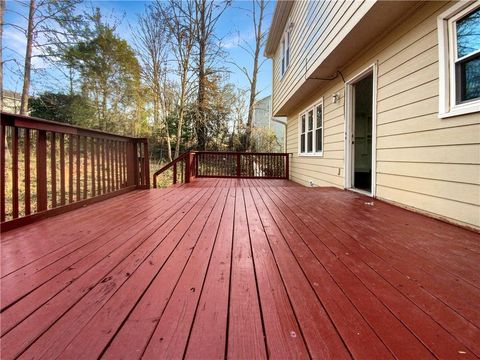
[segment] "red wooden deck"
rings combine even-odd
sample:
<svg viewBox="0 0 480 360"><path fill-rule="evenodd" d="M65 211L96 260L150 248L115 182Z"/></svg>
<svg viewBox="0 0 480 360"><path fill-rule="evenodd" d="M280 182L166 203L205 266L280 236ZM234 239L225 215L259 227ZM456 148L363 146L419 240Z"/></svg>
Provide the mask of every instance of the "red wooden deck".
<svg viewBox="0 0 480 360"><path fill-rule="evenodd" d="M284 180L203 179L179 187L136 191L2 234L1 245L1 358L106 358L113 359L156 358L292 358L425 359L429 358L464 359L480 357L480 239L478 234L377 201L358 194L327 188L304 188Z"/></svg>

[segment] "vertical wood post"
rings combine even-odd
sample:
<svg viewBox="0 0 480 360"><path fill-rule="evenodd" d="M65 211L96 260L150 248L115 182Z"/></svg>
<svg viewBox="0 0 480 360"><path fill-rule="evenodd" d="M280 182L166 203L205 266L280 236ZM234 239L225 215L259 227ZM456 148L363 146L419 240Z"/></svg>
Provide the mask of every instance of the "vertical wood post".
<svg viewBox="0 0 480 360"><path fill-rule="evenodd" d="M18 175L18 147L19 141L18 136L18 128L14 126L13 130L12 149L12 190L12 208L13 218L18 218L19 212L19 198Z"/></svg>
<svg viewBox="0 0 480 360"><path fill-rule="evenodd" d="M30 130L25 128L24 133L25 136L24 141L24 153L25 175L25 215L30 215L31 211L31 200L30 177Z"/></svg>
<svg viewBox="0 0 480 360"><path fill-rule="evenodd" d="M137 150L137 146L135 140L130 140L127 144L127 186L137 185L138 163Z"/></svg>
<svg viewBox="0 0 480 360"><path fill-rule="evenodd" d="M0 153L0 221L3 222L5 221L5 210L6 212L5 199L6 192L5 189L5 151L6 141L5 136L6 136L5 132L6 128L3 124L3 120L2 120L0 136L0 148L1 146Z"/></svg>
<svg viewBox="0 0 480 360"><path fill-rule="evenodd" d="M289 179L289 154L286 154L285 169L285 177L288 181Z"/></svg>
<svg viewBox="0 0 480 360"><path fill-rule="evenodd" d="M39 130L37 140L36 159L37 181L37 211L42 211L47 210L47 154L46 135L46 131L43 130Z"/></svg>
<svg viewBox="0 0 480 360"><path fill-rule="evenodd" d="M236 156L236 177L239 178L240 178L241 174L241 157L240 153L237 153Z"/></svg>
<svg viewBox="0 0 480 360"><path fill-rule="evenodd" d="M176 184L177 180L177 163L174 163L173 168L173 184Z"/></svg>
<svg viewBox="0 0 480 360"><path fill-rule="evenodd" d="M144 143L143 147L144 153L144 163L145 171L144 169L145 179L145 186L148 190L150 187L150 171L149 160L149 156L148 139L144 139Z"/></svg>
<svg viewBox="0 0 480 360"><path fill-rule="evenodd" d="M186 159L185 174L185 183L190 183L192 174L191 175L192 169L192 153L190 152L189 151Z"/></svg>

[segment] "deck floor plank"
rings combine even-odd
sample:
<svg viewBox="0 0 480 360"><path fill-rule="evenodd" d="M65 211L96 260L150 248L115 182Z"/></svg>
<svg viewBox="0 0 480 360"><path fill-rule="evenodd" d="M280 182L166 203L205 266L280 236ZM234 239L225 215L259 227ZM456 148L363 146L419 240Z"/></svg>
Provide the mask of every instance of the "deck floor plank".
<svg viewBox="0 0 480 360"><path fill-rule="evenodd" d="M249 230L260 298L263 310L262 315L264 324L268 355L274 358L290 358L295 359L308 357L308 351L293 308L287 293L273 254L271 250L252 196L248 187L243 189Z"/></svg>
<svg viewBox="0 0 480 360"><path fill-rule="evenodd" d="M186 358L205 359L224 359L227 340L227 325L229 301L229 293L233 231L236 189L231 187L226 202L217 233L217 240L215 243L198 307L191 330L185 356ZM232 187L232 180L228 180L228 185Z"/></svg>
<svg viewBox="0 0 480 360"><path fill-rule="evenodd" d="M129 270L121 270L136 262L137 258L135 251L141 247L144 255L146 251L144 243L156 230L163 228L158 225L166 222L168 228L174 228L180 217L195 204L207 189L203 189L197 196L190 199L186 199L181 204L185 210L178 212L182 207L172 207L170 211L165 212L144 227L132 228L128 231L123 233L119 238L124 241L122 245L114 250L112 254L96 264L70 285L42 306L9 332L2 337L2 355L7 355L12 351L19 354L34 342L38 343L37 339L56 322L59 317L70 313L70 309L93 289L103 289L113 283L107 274L115 271L121 279L125 279L125 274ZM15 312L15 307L10 307L7 311ZM122 262L129 262L123 266L119 267ZM48 286L44 287L48 294Z"/></svg>
<svg viewBox="0 0 480 360"><path fill-rule="evenodd" d="M266 358L267 354L259 300L257 290L256 276L252 256L246 212L244 201L242 194L242 181L235 184L237 188L235 202L232 256L228 329L227 357L235 359L259 359Z"/></svg>
<svg viewBox="0 0 480 360"><path fill-rule="evenodd" d="M3 309L37 287L44 283L101 247L105 246L117 236L130 227L136 226L140 221L144 220L149 212L152 212L161 206L163 211L177 199L174 196L162 198L162 202L156 201L160 198L143 199L142 206L138 208L138 214L122 216L126 209L119 208L114 214L115 218L119 218L119 222L115 222L111 225L116 229L112 233L111 229L104 229L98 232L93 230L89 233L83 236L80 241L75 241L59 249L56 249L49 254L32 262L21 269L2 278L1 283L2 288L7 290L2 291L2 309ZM130 208L136 210L135 205ZM101 220L105 223L105 218Z"/></svg>
<svg viewBox="0 0 480 360"><path fill-rule="evenodd" d="M411 346L416 343L423 348L422 343L434 354L440 358L450 358L455 355L457 355L459 350L465 350L464 346L460 343L434 321L427 314L423 312L412 302L411 302L375 272L361 261L351 261L351 256L344 253L337 252L336 255L351 272L346 279L358 279L397 319L401 319L406 326L405 330L410 332L410 340L407 335L399 337L403 343L400 349L407 352L403 353L395 353L396 356L405 356L415 354ZM322 243L320 237L316 237L311 228L307 227L299 221L298 217L294 213L290 211L286 213L285 220L296 224L294 226L301 238L316 250L315 253L324 256L328 256L329 250ZM418 357L425 358L428 354L424 354L418 353ZM341 283L343 288L347 291L348 287L345 283ZM362 287L357 285L352 288L356 290ZM335 276L339 282L342 281L340 276ZM275 206L271 202L270 207Z"/></svg>
<svg viewBox="0 0 480 360"><path fill-rule="evenodd" d="M181 242L152 281L148 288L137 303L103 355L104 358L117 359L121 357L123 358L134 359L142 356L160 320L165 308L169 301L181 275L192 253L199 238L201 230L209 217L210 213L208 210L203 212L197 217L196 217L188 228L181 229L184 235ZM205 206L212 211L216 198L211 198L209 203ZM162 265L154 262L156 267ZM182 234L178 228L176 233ZM217 197L220 192L217 188Z"/></svg>
<svg viewBox="0 0 480 360"><path fill-rule="evenodd" d="M0 242L1 276L1 359L26 358L80 358L84 359L181 358L207 359L234 358L356 358L361 359L414 358L480 358L480 267L480 235L373 199L359 194L332 188L306 188L287 180L223 179L208 178L163 189L141 190L129 193L4 233Z"/></svg>
<svg viewBox="0 0 480 360"><path fill-rule="evenodd" d="M217 189L182 235L182 227L177 227L179 235L171 234L172 237L178 237L178 244L169 255L164 248L157 248L142 265L120 289L117 295L110 300L75 337L74 341L63 351L60 357L71 356L77 358L94 358L100 355L128 315L133 309L138 301L145 292L152 280L161 270L166 261L173 261L181 270L182 266L179 261L175 261L170 254L174 251L188 255L188 264L192 262L196 250L201 245L198 233L203 231L211 231L206 223L213 216L216 221L220 218L219 214L212 214L212 210L217 202L219 192ZM186 267L182 272L182 276L196 274L196 271L188 272ZM143 326L137 323L137 331ZM189 255L188 254L190 248L194 248ZM188 241L187 237L191 237L192 241ZM183 341L188 337L183 336ZM88 346L80 346L84 343ZM127 356L123 352L121 356ZM151 266L150 261L155 265ZM157 304L157 309L161 308Z"/></svg>
<svg viewBox="0 0 480 360"><path fill-rule="evenodd" d="M131 224L126 223L126 227L120 227L110 232L107 236L108 243L104 246L101 246L87 256L84 257L79 261L70 265L61 272L48 281L40 281L36 282L29 279L25 280L19 285L14 286L13 284L6 289L5 294L14 293L25 285L30 285L36 289L28 293L13 306L2 313L2 335L11 329L30 314L83 275L93 267L97 265L101 260L111 256L116 249L127 245L124 243L134 243L135 240L131 239L139 230L157 220L172 204L170 200L175 201L178 199L172 198L159 203L155 210L143 216L139 222ZM4 295L2 291L2 301ZM45 270L50 271L47 267ZM13 286L13 290L9 289Z"/></svg>
<svg viewBox="0 0 480 360"><path fill-rule="evenodd" d="M259 201L259 195L255 188L252 196L257 200L256 205L271 248L281 273L291 301L295 309L297 318L299 323L310 354L313 358L330 358L341 359L350 357L349 353L323 305L318 299L315 292L302 270L295 257L290 250L284 236L289 234L282 233L281 227L283 224L277 223L263 202Z"/></svg>
<svg viewBox="0 0 480 360"><path fill-rule="evenodd" d="M306 199L307 204L323 215L336 226L343 229L357 241L378 255L386 259L396 268L414 281L421 283L423 287L436 296L474 324L475 326L480 327L480 308L474 305L480 303L480 290L468 283L453 275L446 264L442 267L436 265L433 260L425 259L418 255L418 251L406 249L390 236L388 227L381 230L372 228L367 220L362 221L362 217L355 212L339 209L335 206L329 208L321 206L312 199ZM357 207L361 208L357 201ZM317 200L318 197L311 197ZM460 292L463 296L459 297Z"/></svg>
<svg viewBox="0 0 480 360"><path fill-rule="evenodd" d="M451 334L468 347L474 354L480 355L480 345L478 341L478 328L419 286L411 281L381 258L368 250L340 229L336 227L324 227L324 216L321 217L322 221L302 209L304 202L301 198L296 198L289 196L279 189L272 189L272 194L281 199L286 206L302 220L304 227L316 234L323 234L320 239L334 255L347 264L357 265L363 262L387 281L406 297L407 297L427 314L433 318ZM315 241L315 245L311 247L312 251L316 252L317 245Z"/></svg>
<svg viewBox="0 0 480 360"><path fill-rule="evenodd" d="M305 202L300 198L294 198L291 194L287 195L282 189L273 189L272 193L284 202L302 221L305 227L317 234L324 234L328 236L322 236L321 241L339 258L354 266L363 262L387 281L406 297L441 325L451 334L478 356L480 356L480 344L478 340L478 328L437 298L424 289L421 285L411 281L403 274L391 266L388 262L367 249L339 228L335 227L324 227L325 216L321 216L322 221L301 209Z"/></svg>
<svg viewBox="0 0 480 360"><path fill-rule="evenodd" d="M213 189L207 189L197 201L192 204L187 204L188 208L175 213L160 227L156 227L147 235L145 240L128 256L104 278L85 296L71 308L69 312L63 316L51 327L22 355L28 358L34 355L46 359L57 358L79 332L122 286L143 263L152 259L152 253L165 257L176 247L182 236L166 236L174 231L173 235L189 228L191 222L202 209L209 196L213 193Z"/></svg>

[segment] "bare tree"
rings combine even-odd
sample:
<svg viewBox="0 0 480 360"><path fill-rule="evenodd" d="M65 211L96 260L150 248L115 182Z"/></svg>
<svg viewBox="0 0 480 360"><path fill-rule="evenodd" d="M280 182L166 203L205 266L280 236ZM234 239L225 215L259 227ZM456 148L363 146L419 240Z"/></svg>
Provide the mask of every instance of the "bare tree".
<svg viewBox="0 0 480 360"><path fill-rule="evenodd" d="M0 111L3 110L3 97L4 99L3 92L3 41L2 43L3 35L4 18L5 4L5 0L0 0Z"/></svg>
<svg viewBox="0 0 480 360"><path fill-rule="evenodd" d="M184 1L178 0L171 0L164 6L157 0L157 4L162 11L170 34L171 47L177 64L177 70L180 80L180 92L178 108L178 117L176 141L174 158L179 156L186 105L191 66L191 60L196 32L195 9L195 4L193 0L188 0Z"/></svg>
<svg viewBox="0 0 480 360"><path fill-rule="evenodd" d="M251 150L251 142L253 123L253 117L255 100L258 94L257 89L257 79L259 71L264 63L266 59L260 60L260 52L264 45L266 40L267 32L263 27L265 18L265 11L268 4L265 0L252 0L252 7L249 11L252 17L254 33L254 41L255 43L253 47L247 42L239 46L250 55L252 56L253 62L251 71L244 67L240 67L237 63L233 63L247 78L250 85L250 91L248 113L245 136L245 150Z"/></svg>
<svg viewBox="0 0 480 360"><path fill-rule="evenodd" d="M31 0L28 2L18 2L28 10L27 25L26 31L21 25L13 23L5 23L5 25L11 26L25 35L26 39L26 43L25 56L23 70L23 84L20 111L21 114L26 114L28 110L28 103L31 80L32 66L32 60L33 56L44 57L50 56L47 52L54 44L50 42L50 37L46 34L53 34L62 41L65 41L66 29L70 29L68 22L78 20L78 17L74 15L75 6L82 0L38 0ZM33 47L40 49L40 54L33 55ZM47 41L43 44L39 43L40 34L43 34L42 39Z"/></svg>
<svg viewBox="0 0 480 360"><path fill-rule="evenodd" d="M208 61L216 55L220 55L221 49L215 41L215 36L214 31L219 19L230 4L230 1L220 2L212 0L195 0L196 38L196 43L198 50L197 68L198 78L197 109L197 114L195 124L197 135L197 141L199 149L206 150L207 138L207 118L206 89L208 80L208 76L212 75L212 68L208 66Z"/></svg>
<svg viewBox="0 0 480 360"><path fill-rule="evenodd" d="M146 7L146 12L138 17L138 27L135 32L135 37L137 50L142 66L142 76L147 87L149 87L152 95L153 111L153 117L155 126L159 127L161 122L165 123L168 132L168 124L166 124L166 117L165 102L163 98L165 85L166 63L169 49L168 44L168 32L166 29L165 18L159 3L155 3ZM171 150L169 147L168 152L169 161L171 159ZM167 141L170 147L170 137L168 133Z"/></svg>
<svg viewBox="0 0 480 360"><path fill-rule="evenodd" d="M33 39L34 35L33 31L34 25L35 0L30 0L28 21L26 37L27 36L26 52L24 66L24 76L22 93L21 100L20 114L23 115L27 113L28 109L28 100L30 85L31 71L32 51Z"/></svg>

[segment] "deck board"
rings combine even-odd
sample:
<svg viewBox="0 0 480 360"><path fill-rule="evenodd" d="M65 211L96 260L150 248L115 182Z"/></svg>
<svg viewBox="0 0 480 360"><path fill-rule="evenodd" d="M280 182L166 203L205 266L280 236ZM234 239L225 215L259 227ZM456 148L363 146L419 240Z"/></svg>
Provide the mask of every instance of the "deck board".
<svg viewBox="0 0 480 360"><path fill-rule="evenodd" d="M376 200L361 195L331 188L306 188L285 180L221 179L211 178L169 188L136 191L4 233L1 240L1 359L26 358L193 358L359 358L480 358L480 235Z"/></svg>

